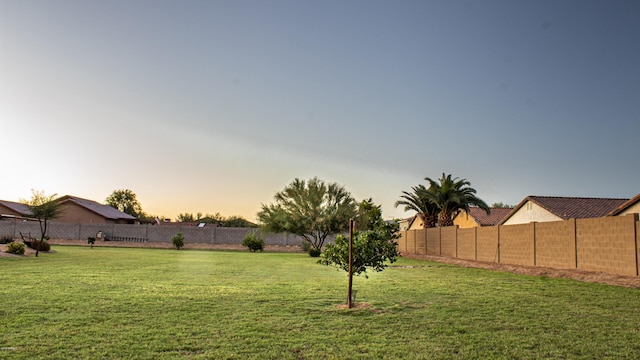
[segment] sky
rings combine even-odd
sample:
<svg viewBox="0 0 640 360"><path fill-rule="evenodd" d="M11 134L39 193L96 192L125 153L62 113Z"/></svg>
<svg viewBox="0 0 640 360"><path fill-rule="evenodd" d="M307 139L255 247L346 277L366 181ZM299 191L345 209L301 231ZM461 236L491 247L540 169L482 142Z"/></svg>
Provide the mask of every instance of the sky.
<svg viewBox="0 0 640 360"><path fill-rule="evenodd" d="M30 199L32 188L49 194L72 195L103 202L115 189L132 189L146 213L173 218L180 213L217 213L255 220L258 210L294 179L318 178L343 185L357 201L370 198L382 206L384 218L402 218L414 215L393 206L403 192L445 173L468 180L484 202L516 204L529 195L629 198L640 193L640 2L634 0L410 1L346 0L265 1L61 0L0 0L0 200Z"/></svg>

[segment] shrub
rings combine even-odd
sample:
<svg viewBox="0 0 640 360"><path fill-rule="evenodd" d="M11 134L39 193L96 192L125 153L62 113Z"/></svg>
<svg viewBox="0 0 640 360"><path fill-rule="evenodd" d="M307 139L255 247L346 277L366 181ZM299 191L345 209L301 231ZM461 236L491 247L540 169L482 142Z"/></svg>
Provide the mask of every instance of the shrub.
<svg viewBox="0 0 640 360"><path fill-rule="evenodd" d="M45 251L50 251L50 244L46 241L34 240L32 241L27 243L30 248L37 250L47 252ZM39 248L37 247L40 246Z"/></svg>
<svg viewBox="0 0 640 360"><path fill-rule="evenodd" d="M313 248L309 248L308 253L311 257L319 257L321 254L321 250L319 249Z"/></svg>
<svg viewBox="0 0 640 360"><path fill-rule="evenodd" d="M264 248L264 240L253 232L251 232L244 237L242 245L249 248L248 249L252 252L254 252L258 251L262 252Z"/></svg>
<svg viewBox="0 0 640 360"><path fill-rule="evenodd" d="M22 255L26 252L26 247L24 243L14 242L12 242L8 244L7 248L7 252L9 253Z"/></svg>
<svg viewBox="0 0 640 360"><path fill-rule="evenodd" d="M185 239L183 233L180 231L179 233L175 235L172 239L172 242L175 248L179 250L184 246L184 241Z"/></svg>
<svg viewBox="0 0 640 360"><path fill-rule="evenodd" d="M88 244L90 244L91 248L92 248L95 242L95 237L88 237L87 240Z"/></svg>
<svg viewBox="0 0 640 360"><path fill-rule="evenodd" d="M14 241L12 237L7 235L0 237L0 244L8 244Z"/></svg>

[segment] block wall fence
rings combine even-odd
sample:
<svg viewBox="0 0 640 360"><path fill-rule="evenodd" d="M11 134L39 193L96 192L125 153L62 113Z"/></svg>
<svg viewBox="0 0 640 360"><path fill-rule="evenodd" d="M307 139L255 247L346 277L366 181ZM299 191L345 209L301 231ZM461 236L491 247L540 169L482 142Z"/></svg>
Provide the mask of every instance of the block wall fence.
<svg viewBox="0 0 640 360"><path fill-rule="evenodd" d="M85 240L89 237L96 237L97 233L101 232L109 238L130 241L143 241L171 243L173 236L182 231L185 238L185 243L229 244L241 245L246 234L254 231L259 232L258 228L199 227L195 226L162 225L140 224L136 225L130 224L104 224L51 222L48 226L47 235L52 239L79 240ZM29 222L10 220L2 220L0 224L0 237L9 236L20 240L20 233L25 234L29 233L34 237L40 237L40 230L38 222ZM266 245L299 246L303 241L300 237L289 234L282 234L262 233ZM329 237L327 241L333 241Z"/></svg>
<svg viewBox="0 0 640 360"><path fill-rule="evenodd" d="M456 226L402 231L402 237L397 241L400 254L431 255L494 263L596 271L623 275L640 276L640 224L637 213L623 216L588 219L571 219L563 221L469 228L461 229Z"/></svg>

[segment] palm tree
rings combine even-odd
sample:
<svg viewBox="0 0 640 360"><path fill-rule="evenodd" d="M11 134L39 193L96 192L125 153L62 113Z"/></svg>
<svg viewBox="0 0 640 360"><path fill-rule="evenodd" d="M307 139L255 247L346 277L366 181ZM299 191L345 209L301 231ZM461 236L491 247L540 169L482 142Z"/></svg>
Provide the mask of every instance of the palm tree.
<svg viewBox="0 0 640 360"><path fill-rule="evenodd" d="M429 190L423 185L421 184L412 188L412 193L403 191L401 196L402 200L398 200L395 204L395 206L404 205L404 211L412 210L417 212L417 214L423 222L424 228L435 227L437 222L437 217L439 210L437 206L428 195Z"/></svg>
<svg viewBox="0 0 640 360"><path fill-rule="evenodd" d="M436 204L439 211L438 222L439 226L453 226L453 216L459 211L463 210L468 211L471 206L476 206L484 210L489 214L490 212L489 206L482 200L475 195L476 190L470 187L470 183L467 179L452 178L452 174L446 175L443 173L441 178L437 182L427 177L425 180L429 181L430 186L425 195L432 203Z"/></svg>

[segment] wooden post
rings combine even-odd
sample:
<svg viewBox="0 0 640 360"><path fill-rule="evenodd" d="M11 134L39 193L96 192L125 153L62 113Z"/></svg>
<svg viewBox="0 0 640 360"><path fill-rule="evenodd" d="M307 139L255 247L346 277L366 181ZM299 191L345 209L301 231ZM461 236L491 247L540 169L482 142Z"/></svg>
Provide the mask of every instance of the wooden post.
<svg viewBox="0 0 640 360"><path fill-rule="evenodd" d="M347 305L349 309L353 307L352 300L352 282L353 274L352 270L353 260L353 236L354 220L350 218L349 223L349 259L348 274L349 278L348 285L348 294Z"/></svg>

